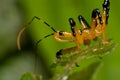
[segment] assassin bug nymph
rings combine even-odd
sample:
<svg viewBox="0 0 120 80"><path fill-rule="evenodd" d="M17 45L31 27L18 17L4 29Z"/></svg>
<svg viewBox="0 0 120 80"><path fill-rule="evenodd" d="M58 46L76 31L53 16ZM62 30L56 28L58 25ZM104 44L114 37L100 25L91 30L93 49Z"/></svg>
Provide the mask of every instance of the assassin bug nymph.
<svg viewBox="0 0 120 80"><path fill-rule="evenodd" d="M35 16L26 26L22 28L18 34L17 41L18 48L19 50L21 49L20 44L20 39L21 35L23 32L27 27L27 26L31 24L34 19L36 19L40 21L52 29L54 33L47 35L38 41L37 40L36 47L39 43L39 42L48 37L53 35L55 39L59 42L75 42L76 44L76 46L71 48L65 49L64 50L62 49L57 52L56 57L59 58L60 56L61 55L67 53L69 51L75 50L76 49L81 51L80 45L82 44L89 45L91 40L94 40L101 35L103 36L103 44L106 44L110 42L108 40L107 42L106 35L106 26L107 28L109 14L110 4L109 0L104 0L104 2L102 6L103 6L103 10L102 14L101 14L99 9L94 9L92 12L92 16L91 27L84 18L84 16L83 18L80 14L78 17L79 22L81 23L82 29L79 29L76 25L75 21L71 18L69 18L69 22L71 27L71 31L73 32L68 32L57 30L56 30L46 22L40 19L39 17ZM69 40L67 39L62 39L65 38L69 38Z"/></svg>

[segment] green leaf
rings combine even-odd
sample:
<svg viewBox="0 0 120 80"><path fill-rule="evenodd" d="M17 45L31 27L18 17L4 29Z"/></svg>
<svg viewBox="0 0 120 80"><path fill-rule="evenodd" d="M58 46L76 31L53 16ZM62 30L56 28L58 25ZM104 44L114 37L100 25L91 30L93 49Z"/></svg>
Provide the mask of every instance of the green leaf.
<svg viewBox="0 0 120 80"><path fill-rule="evenodd" d="M98 57L96 58L101 58L106 55L110 53L116 46L116 44L112 43L105 45L100 44L93 47L89 47L91 48L84 50L81 54L80 51L76 50L72 52L68 53L70 54L62 55L61 58L56 60L56 61L52 66L53 77L52 80L61 80L68 77L69 79L69 75L74 74L75 74L74 71L73 71L76 66L76 64L84 60L90 59L89 60ZM90 73L94 73L95 70L89 69L92 67L90 65L90 68L88 66L88 70L91 70L91 72L87 74L85 74L81 76L80 74L77 78L79 77L83 78L83 76L87 78L90 78L89 80L92 78L92 74L91 76ZM93 66L96 70L97 66L98 63L93 64L95 63L91 64L96 66ZM89 74L89 77L88 76Z"/></svg>
<svg viewBox="0 0 120 80"><path fill-rule="evenodd" d="M92 80L96 77L96 73L97 73L100 66L101 66L101 62L100 61L96 61L98 62L95 62L90 65L86 68L81 71L78 71L74 73L69 76L68 80Z"/></svg>
<svg viewBox="0 0 120 80"><path fill-rule="evenodd" d="M82 53L78 50L76 50L67 54L60 56L62 57L58 59L54 62L56 63L53 63L52 67L57 67L58 65L62 66L66 66L65 65L75 61L76 62L80 62L78 61L92 58L97 57L101 58L106 55L110 53L114 48L115 50L116 44L112 43L104 45L98 45L91 47L88 48L90 49L85 49Z"/></svg>
<svg viewBox="0 0 120 80"><path fill-rule="evenodd" d="M33 73L28 72L24 74L23 74L20 80L42 80L41 77L42 76L31 74Z"/></svg>

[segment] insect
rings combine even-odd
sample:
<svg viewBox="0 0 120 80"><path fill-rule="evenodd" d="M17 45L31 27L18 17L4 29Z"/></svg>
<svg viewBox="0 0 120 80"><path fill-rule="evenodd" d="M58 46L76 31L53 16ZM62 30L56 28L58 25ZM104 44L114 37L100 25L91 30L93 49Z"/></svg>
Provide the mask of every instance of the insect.
<svg viewBox="0 0 120 80"><path fill-rule="evenodd" d="M44 39L50 36L53 36L55 40L57 40L59 42L75 42L76 44L76 46L71 48L66 49L62 49L60 50L56 53L56 57L59 58L61 54L62 55L70 51L78 49L77 50L83 51L82 50L80 46L82 44L89 46L89 45L91 41L91 40L95 40L96 39L101 35L103 36L102 43L104 44L108 44L109 42L106 38L106 30L108 22L109 14L110 4L109 0L104 0L103 6L102 4L103 9L102 14L98 8L97 8L92 11L92 18L91 25L88 24L88 23L83 16L79 15L78 18L79 21L81 25L82 29L79 29L76 25L75 20L74 22L73 18L69 18L69 22L71 30L71 32L62 31L60 30L56 30L46 22L44 21L40 18L36 16L34 17L33 18L28 24L19 31L17 39L17 45L19 50L21 49L20 44L20 38L25 29L31 24L34 19L36 19L48 26L48 27L54 32L45 36L41 39L36 42L36 46ZM69 37L69 41L68 39Z"/></svg>

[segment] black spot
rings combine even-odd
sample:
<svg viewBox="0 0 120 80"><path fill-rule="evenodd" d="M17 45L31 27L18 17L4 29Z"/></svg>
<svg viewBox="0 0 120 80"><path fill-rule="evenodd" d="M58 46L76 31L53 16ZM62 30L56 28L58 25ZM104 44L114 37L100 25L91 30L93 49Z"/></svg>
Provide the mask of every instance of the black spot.
<svg viewBox="0 0 120 80"><path fill-rule="evenodd" d="M63 49L59 50L56 54L56 58L59 59L62 54L63 53L61 53Z"/></svg>
<svg viewBox="0 0 120 80"><path fill-rule="evenodd" d="M69 18L69 22L71 26L75 26L76 25L75 21L71 18Z"/></svg>
<svg viewBox="0 0 120 80"><path fill-rule="evenodd" d="M61 36L63 36L63 31L60 31L59 34Z"/></svg>

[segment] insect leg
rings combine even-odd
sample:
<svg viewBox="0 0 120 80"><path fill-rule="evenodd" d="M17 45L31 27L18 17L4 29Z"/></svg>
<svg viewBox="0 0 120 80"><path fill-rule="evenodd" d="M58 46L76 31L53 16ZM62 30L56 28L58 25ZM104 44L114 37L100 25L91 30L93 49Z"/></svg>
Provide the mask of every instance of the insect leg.
<svg viewBox="0 0 120 80"><path fill-rule="evenodd" d="M92 21L91 28L90 32L91 30L91 35L93 40L96 40L99 35L101 34L102 30L103 21L102 20L102 16L99 9L98 10L97 8L93 10L92 13Z"/></svg>
<svg viewBox="0 0 120 80"><path fill-rule="evenodd" d="M59 31L59 30L55 32L54 35L54 39L59 42L73 42L74 41L72 33L63 31Z"/></svg>
<svg viewBox="0 0 120 80"><path fill-rule="evenodd" d="M103 9L105 13L102 13L106 15L106 24L108 24L109 12L110 8L110 4L109 0L104 0L104 2L102 6L103 6Z"/></svg>
<svg viewBox="0 0 120 80"><path fill-rule="evenodd" d="M71 18L69 18L69 22L71 27L71 29L73 36L76 36L75 29L76 24L74 20Z"/></svg>
<svg viewBox="0 0 120 80"><path fill-rule="evenodd" d="M110 4L109 0L104 0L104 2L102 6L103 6L103 12L102 16L103 22L103 44L106 44L110 42L108 40L107 42L106 35L106 29L108 22L109 14Z"/></svg>
<svg viewBox="0 0 120 80"><path fill-rule="evenodd" d="M84 16L83 18L80 14L78 17L78 19L82 26L82 29L90 28L90 26L86 20L84 18Z"/></svg>
<svg viewBox="0 0 120 80"><path fill-rule="evenodd" d="M87 21L83 18L85 17L83 17L80 15L79 14L78 19L82 26L82 37L84 41L84 44L88 46L89 46L91 39L90 32L90 28L91 28Z"/></svg>
<svg viewBox="0 0 120 80"><path fill-rule="evenodd" d="M73 47L71 48L63 49L59 50L56 54L56 58L60 58L61 55L69 53L80 49L76 48L78 47Z"/></svg>
<svg viewBox="0 0 120 80"><path fill-rule="evenodd" d="M71 28L72 33L74 37L74 40L76 43L77 48L80 49L80 44L83 44L83 39L82 38L80 29L77 27L76 28L76 24L75 21L71 18L69 18L69 21Z"/></svg>
<svg viewBox="0 0 120 80"><path fill-rule="evenodd" d="M100 22L100 24L103 24L102 17L102 16L99 9L94 9L92 12L92 17L93 19L97 19L97 16Z"/></svg>

